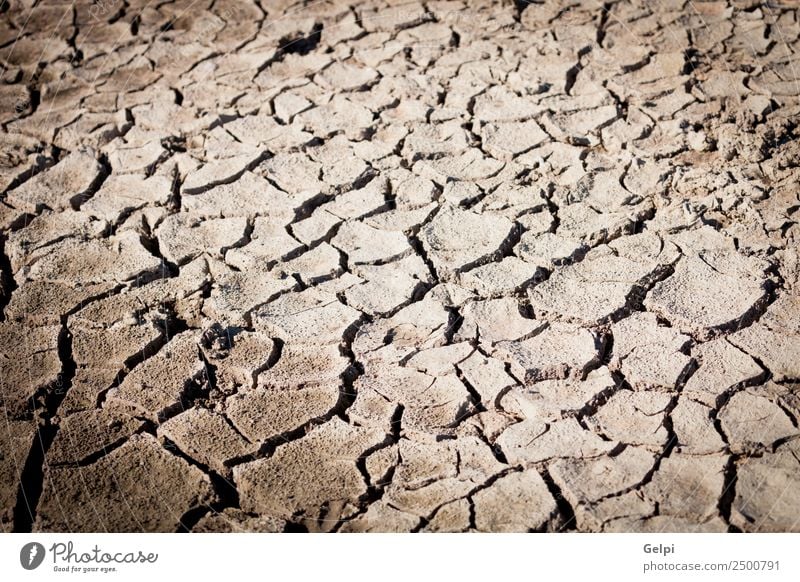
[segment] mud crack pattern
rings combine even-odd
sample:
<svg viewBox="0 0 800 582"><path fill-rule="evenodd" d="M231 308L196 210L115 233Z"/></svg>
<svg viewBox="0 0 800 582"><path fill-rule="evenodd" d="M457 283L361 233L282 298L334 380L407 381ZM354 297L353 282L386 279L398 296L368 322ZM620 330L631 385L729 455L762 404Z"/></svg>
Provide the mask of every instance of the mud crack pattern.
<svg viewBox="0 0 800 582"><path fill-rule="evenodd" d="M794 2L460 2L54 0L1 2L0 167L0 397L5 421L0 432L0 524L12 531L800 531L800 307L798 119L800 27Z"/></svg>

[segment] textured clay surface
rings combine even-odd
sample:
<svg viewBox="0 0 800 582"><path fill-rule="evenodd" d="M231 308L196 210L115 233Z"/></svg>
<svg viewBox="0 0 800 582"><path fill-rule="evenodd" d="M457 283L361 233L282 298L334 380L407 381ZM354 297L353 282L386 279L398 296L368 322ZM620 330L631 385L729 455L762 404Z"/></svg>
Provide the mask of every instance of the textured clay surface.
<svg viewBox="0 0 800 582"><path fill-rule="evenodd" d="M0 407L0 531L327 531L360 532L679 531L800 531L800 141L800 22L795 1L490 1L106 0L0 1Z"/></svg>

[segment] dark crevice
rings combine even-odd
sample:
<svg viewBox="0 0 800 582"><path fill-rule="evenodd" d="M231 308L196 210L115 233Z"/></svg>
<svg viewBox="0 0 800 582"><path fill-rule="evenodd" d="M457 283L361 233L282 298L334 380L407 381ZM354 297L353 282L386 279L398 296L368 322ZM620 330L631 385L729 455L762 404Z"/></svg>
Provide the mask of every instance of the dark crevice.
<svg viewBox="0 0 800 582"><path fill-rule="evenodd" d="M610 15L610 11L614 4L607 2L602 5L601 9L600 18L596 35L596 41L597 45L602 47L605 38L607 25Z"/></svg>
<svg viewBox="0 0 800 582"><path fill-rule="evenodd" d="M33 439L27 458L20 476L20 483L17 491L16 504L14 510L13 532L20 532L24 533L31 532L35 518L37 505L43 489L44 481L44 460L46 452L52 443L55 435L55 427L47 423L38 427Z"/></svg>
<svg viewBox="0 0 800 582"><path fill-rule="evenodd" d="M201 505L192 508L183 514L177 532L188 532L206 515L212 512L220 512L228 508L239 508L239 495L234 483L207 466L199 462L183 451L176 443L165 437L161 437L164 449L173 455L182 459L208 476L218 499L206 506Z"/></svg>
<svg viewBox="0 0 800 582"><path fill-rule="evenodd" d="M93 197L95 193L99 190L107 178L111 175L112 169L110 164L106 155L102 153L97 160L101 167L97 177L93 181L85 191L75 196L70 199L70 204L73 210L79 210L82 205Z"/></svg>
<svg viewBox="0 0 800 582"><path fill-rule="evenodd" d="M340 398L336 405L337 414L346 422L350 422L346 412L355 401L357 395L357 391L355 385L357 378L364 374L364 367L357 359L352 349L352 344L359 329L368 322L368 318L364 315L346 330L343 336L343 341L340 345L339 349L342 356L348 359L350 363L348 367L341 376L342 384L340 391Z"/></svg>
<svg viewBox="0 0 800 582"><path fill-rule="evenodd" d="M540 474L556 504L560 518L558 523L554 524L555 530L559 532L570 531L576 529L576 519L574 510L552 478L547 468L545 467L541 469Z"/></svg>
<svg viewBox="0 0 800 582"><path fill-rule="evenodd" d="M154 236L150 236L140 235L140 241L143 247L155 257L161 261L161 268L160 273L156 274L155 278L161 279L168 278L177 277L179 273L179 267L165 258L161 252L158 238Z"/></svg>
<svg viewBox="0 0 800 582"><path fill-rule="evenodd" d="M55 151L50 155L40 152L37 154L35 162L27 169L20 172L0 194L0 201L4 201L7 197L7 193L23 184L39 173L53 166L57 161L57 156Z"/></svg>
<svg viewBox="0 0 800 582"><path fill-rule="evenodd" d="M245 173L252 170L270 157L269 151L263 151L260 155L250 162L242 169L229 176L210 181L202 185L188 189L182 188L181 193L190 195L200 194L218 186L230 184L235 182L241 178ZM213 130L213 127L208 128Z"/></svg>
<svg viewBox="0 0 800 582"><path fill-rule="evenodd" d="M753 151L764 156L756 162L749 160L765 176L781 176L784 171L788 176L795 164L792 159L769 166L764 161L787 153L777 150L778 147L792 145L796 123L788 119L778 124L771 112L778 108L786 106L784 102L789 98L783 95L776 95L774 100L769 100L770 112L747 111L746 117L739 114L749 107L724 98L720 104L715 96L703 97L703 83L701 83L695 68L698 67L700 77L713 70L718 48L731 41L735 46L726 48L736 53L744 51L736 39L736 30L720 41L716 49L707 54L693 47L697 32L687 29L690 47L684 51L683 69L677 72L691 77L689 80L676 81L676 88L684 90L695 98L692 104L678 108L670 115L654 120L660 104L657 102L668 96L667 79L658 79L653 83L641 84L640 90L651 91L650 86L658 87L657 94L649 95L642 104L635 83L640 75L633 75L633 85L628 86L630 74L654 64L653 57L657 54L651 49L650 54L634 62L639 57L626 55L629 64L618 63L620 69L612 74L601 61L599 78L586 79L589 82L600 83L610 98L602 103L615 103L618 117L594 129L610 128L602 133L598 147L586 147L580 156L583 171L592 172L597 170L597 164L616 164L611 143L603 143L604 136L611 135L612 141L631 131L642 134L638 137L623 138L621 147L626 155L641 155L652 160L665 160L665 166L679 167L675 164L701 170L712 164L723 149L723 137L714 135L716 126L712 123L713 111L720 111L718 121L726 124L737 124L742 118L751 126L756 118L767 129L758 139L767 136ZM436 73L429 92L419 99L425 102L424 123L430 125L443 122L460 124L467 133L468 147L479 148L487 157L492 157L483 149L489 146L482 141L479 127L485 120L476 120L474 115L477 98L491 90L511 87L518 98L531 97L537 105L544 105L543 113L531 116L538 121L547 114L572 114L573 111L561 111L558 99L567 99L567 110L575 103L575 112L589 109L581 106L594 98L587 94L571 96L574 89L576 93L584 93L574 88L584 89L582 69L587 68L587 72L597 72L594 69L598 64L586 56L607 58L614 54L603 50L603 55L592 55L593 40L602 49L622 48L617 43L624 32L618 27L622 23L610 12L621 5L613 0L597 4L588 11L574 4L565 6L559 10L541 9L541 14L533 14L544 2L539 0L514 0L505 4L504 22L511 24L501 24L503 33L526 33L521 24L524 11L530 9L524 21L537 29L530 31L532 40L538 42L539 35L566 47L578 47L577 55L571 52L566 58L572 59L564 65L557 84L563 83L563 87L553 87L555 94L541 95L551 90L549 83L539 82L539 89L522 87L526 71L521 65L506 66L512 62L521 60L514 56L517 47L505 46L501 41L496 47L498 58L496 62L487 54L480 57L480 60L466 61L455 66L445 61L445 69ZM164 208L171 215L182 210L181 188L183 188L178 168L179 158L188 151L192 156L203 148L198 145L206 131L222 126L231 119L240 119L243 115L269 116L274 105L273 96L260 103L251 97L245 87L228 85L229 79L234 85L244 80L254 72L257 75L275 63L294 64L295 59L286 58L290 55L301 56L326 53L324 57L348 62L360 58L347 45L352 39L363 39L369 35L362 30L337 47L322 44L323 22L315 22L310 2L302 2L298 12L311 18L304 25L307 34L295 32L268 34L272 47L261 46L261 35L280 19L278 14L269 14L270 22L268 22L265 8L273 9L263 0L254 0L261 14L254 19L258 32L251 35L249 31L231 43L239 45L226 53L214 49L217 44L209 28L205 30L210 38L197 38L201 47L195 63L187 60L182 76L202 77L206 66L223 76L228 56L249 45L269 56L262 57L252 66L252 71L236 71L229 78L210 79L219 83L229 108L222 112L198 104L213 95L198 96L197 87L186 88L186 107L183 111L188 111L192 105L198 121L209 115L215 120L203 121L201 126L186 127L181 136L170 136L161 140L166 153L144 171L149 176L165 169L165 161L170 160L176 164L172 174L172 194ZM439 273L417 234L427 226L441 208L442 189L438 186L432 200L436 207L420 225L415 225L405 233L412 249L400 257L375 262L375 266L397 260L415 252L428 268L429 277L423 276L410 298L384 313L372 316L364 315L345 332L338 350L349 361L346 371L342 373L337 402L325 414L264 441L257 452L229 461L230 467L273 455L278 447L298 439L337 416L352 424L348 413L356 400L358 381L365 374L378 374L372 360L360 362L353 350L355 335L365 324L390 318L410 304L421 301L429 291L444 282L458 281L460 273L452 273L449 270ZM72 339L66 320L85 304L72 309L61 317L62 331L57 342L62 371L58 374L58 380L41 389L31 399L26 414L39 424L21 473L21 482L17 490L13 531L30 532L36 521L36 509L45 488L46 455L59 430L57 415L68 390L70 389L77 370L72 354ZM54 146L34 145L20 149L19 161L16 152L8 156L19 165L8 171L12 177L7 188L0 194L1 209L4 219L10 221L4 233L0 234L0 322L6 319L4 312L17 288L15 276L22 282L29 274L25 268L16 274L12 271L6 244L9 232L26 227L32 216L18 212L4 201L9 192L72 152ZM755 302L742 318L711 330L705 336L693 338L697 341L689 343L693 346L725 335L760 321L782 289L789 289L792 286L787 282L785 286L776 265L781 265L789 271L792 268L781 255L792 250L790 246L794 223L790 219L800 207L793 201L783 217L764 230L768 238L781 235L786 241L786 247L770 246L768 251L750 247L749 234L740 233L740 238L731 236L735 249L742 254L768 259L774 263L766 272L770 281L763 290L765 297ZM94 3L91 16L97 24L116 23L124 32L127 25L131 36L152 34L156 41L170 43L177 36L187 32L181 29L188 24L182 15L172 16L175 9L172 0L157 0L154 11L165 10L162 16L148 15L143 23L142 16L130 14L130 6L125 0L113 4ZM351 183L343 186L324 186L323 190L297 208L292 224L311 216L320 207L344 193L365 186L373 178L396 168L409 171L417 160L442 160L454 154L447 152L413 154L414 148L406 145L406 137L398 140L391 155L380 154L372 160L374 167L367 162L368 169ZM176 333L203 325L204 331L207 324L197 324L194 316L200 317L205 314L178 315L175 299L165 299L160 306L146 306L142 312L135 315L141 325L148 321L155 312L166 314L156 325L162 325L164 333L148 344L138 353L126 359L117 373L112 386L98 393L97 406L102 406L109 390L123 382L130 372L160 351ZM543 159L534 163L532 168L509 176L508 181L526 188L535 184L535 180L553 180L562 185L557 187L569 191L572 178L566 172L560 176L546 176L552 170L552 173L559 173L570 164L557 160L563 153L550 148L564 147L565 149L576 145L590 145L588 140L573 141L570 146L557 139L537 144L519 156L520 160L512 159L508 161L514 165L519 160L526 166L531 159ZM7 125L42 112L42 98L46 104L51 101L50 89L51 71L47 70L48 63L8 65L6 83L15 80L24 84L19 87L21 96L27 87L27 97L23 97L20 103L11 105L13 118L2 129L11 134ZM625 306L591 329L607 340L599 343L600 360L591 366L592 370L602 365L612 367L614 340L609 324L635 312L645 310L644 299L657 283L673 275L674 265L664 266L640 282L630 287L630 293L625 297ZM220 499L207 506L195 506L181 517L181 531L191 531L200 520L216 511L239 507L238 493L232 483L225 478L229 477L227 468L219 468L217 473L184 453L168 439L160 439L171 452L208 475ZM370 449L355 462L367 486L367 493L359 499L357 516L363 515L373 503L381 500L387 487L394 478L398 464L392 465L384 475L370 475L367 470L367 455L401 441L404 407L397 403L386 439ZM178 406L215 406L220 403L216 363L219 362L215 346L201 344L198 357L203 363L204 372L200 372L185 387ZM624 490L606 496L603 499L639 489L651 481L659 469L662 459L669 457L680 444L671 418L681 398L691 397L690 394L682 394L684 385L695 371L695 363L688 364L677 383L676 390L670 394L669 403L663 412L662 425L668 436L659 454L652 450L653 464L642 480ZM78 86L79 91L88 91L91 86L77 69L83 68L83 74L95 69L104 70L100 60L110 55L95 54L99 47L92 48L92 54L85 56L77 46L84 33L78 26L78 12L74 6L67 9L71 11L72 23L68 17L64 24L69 27L69 38L63 39L68 48L65 54L57 58L57 66L70 66L74 69L70 74L73 82L78 79L84 82ZM724 488L718 501L718 513L728 524L729 531L740 531L729 523L736 494L737 464L749 458L774 452L777 447L794 437L785 437L769 445L749 447L746 453L730 455L724 469ZM160 249L160 242L143 219L141 226L141 244L162 263L157 272L146 273L138 281L125 283L88 300L90 301L117 293L124 288L135 288L158 278L176 277L180 275L179 266L165 259ZM382 127L385 117L380 117L383 111L403 105L402 94L388 96L381 104L371 109L374 123L360 134L358 139L350 137L349 128L326 135L324 138L316 137L293 149L312 156L311 148L324 145L334 136L363 142L359 147L370 143ZM381 88L386 81L393 81L392 77L383 77L382 75L394 75L393 68L402 63L404 54L416 83L430 73L428 67L437 66L436 57L423 64L426 58L410 41L404 52L379 58L372 68L381 71L377 78ZM657 142L667 136L658 134L659 125L688 119L680 129L708 132L710 140L710 151L692 152L689 148L676 146L677 152L668 143ZM565 498L549 472L547 462L536 465L557 505L557 514L541 529L571 531L577 529L575 509ZM578 410L561 410L561 416L575 418L583 429L590 432L592 423L586 418L595 414L619 388L633 389L618 369L611 373L615 384L595 394ZM724 442L727 453L731 448L718 413L725 407L734 393L747 387L763 383L772 378L772 374L756 356L753 359L764 370L762 374L713 395L716 396L716 406L707 413L711 422ZM423 6L423 16L399 24L394 31L413 28L425 22L441 22L444 29L451 28L449 38L445 38L441 44L445 52L467 43L462 36L469 28L457 20L452 26L449 17L435 17ZM467 81L475 81L471 90L478 92L467 99L466 114L470 119L454 122L451 118L432 115L454 97L457 97L458 85L453 80L461 81L466 75ZM321 509L303 509L290 519L286 532L314 530L314 519L339 516L335 502L321 502ZM512 388L505 388L493 402L482 402L479 390L481 386L473 386L464 376L457 363L454 371L476 405L462 407L462 420L477 413L498 409L498 402ZM77 98L75 106L83 109L85 115L81 123L91 121L91 116L97 115L97 120L106 112L107 103L113 102L113 95L108 92L109 84L98 92ZM536 315L526 294L527 287L547 279L551 274L565 265L566 260L549 271L537 271L526 283L512 293L497 293L498 297L510 297L518 302L524 317L533 318ZM102 168L85 192L77 194L69 193L71 210L79 210L102 186L104 181L113 171L105 154L98 160ZM339 225L311 237L316 239L297 248L286 256L274 259L258 266L269 270L280 267L279 261L288 261L329 241L338 233ZM482 265L511 256L522 235L518 224L495 253L487 254L463 268L462 273ZM656 206L660 217L664 207L656 203L653 209L637 215L636 225L595 242L593 246L609 242L615 238L650 231L651 228L662 227L648 222L656 217ZM619 16L631 25L647 27L656 22L655 35L651 44L663 43L664 23L658 23L658 11L635 11ZM449 315L447 327L440 326L437 331L442 333L444 344L452 344L462 326L461 305L449 305L448 301L442 301ZM300 73L300 86L286 80L286 86L277 91L295 91L315 102L319 96L313 86L315 71ZM139 37L122 52L132 54L120 57L124 61L111 69L115 74L133 65L135 57L150 63L150 72L162 73L149 56L138 55L136 45L147 38ZM735 217L732 225L725 221L733 216L727 210L708 210L708 218L700 217L704 224L728 236L735 225ZM476 528L475 507L472 494L488 487L508 472L522 470L521 467L507 467L461 498L469 502L469 527ZM462 208L475 208L484 198L496 192L497 173L490 178L474 181L479 184L479 194L461 203ZM224 8L224 0L212 0L205 8L226 21L223 35L230 40L230 33L235 30L235 13ZM273 352L261 355L268 361L262 367L254 368L253 381L248 388L257 389L258 375L280 362L284 341L275 338ZM243 172L254 169L274 152L263 152L246 169L226 178L190 190L192 193L201 193L221 184L230 184L242 177ZM744 64L739 67L746 74L744 86L749 88L751 83L756 94L764 94L763 87L754 87L759 77L763 76L756 65ZM397 208L395 196L390 192L384 192L385 204L351 220L359 220ZM551 184L547 196L547 206L554 219L551 232L559 231L559 206L556 204L560 196L553 200L553 193L557 188ZM336 279L340 273L303 281L299 274L287 273L298 282L294 289L310 289L324 281ZM796 429L798 427L797 413L791 401L784 401L786 394L775 396L775 402L789 418ZM90 453L75 465L90 465L126 441L120 440L110 444L101 453ZM168 89L169 106L184 107L184 95L180 89L164 86L162 89ZM654 201L670 201L670 194L663 176L659 176L658 194L647 193ZM409 344L417 339L408 337L400 325L387 335L387 341L396 341L399 345L406 340ZM103 235L105 238L129 219L136 210L123 211ZM590 38L584 42L581 39L567 38L571 26L580 27L583 36L583 26L588 24ZM479 436L489 446L500 463L509 464L502 451L484 433ZM240 248L250 243L254 224L251 217L241 240L229 248ZM446 507L452 500L437 507L431 514L421 518L416 530L424 529L443 507ZM763 23L764 38L769 41L771 36L780 32L777 21ZM206 280L200 291L200 299L209 299L213 287L214 293L225 291L212 286L215 284ZM638 168L629 163L619 181L623 189L630 169L632 174L650 169L643 166ZM740 184L743 188L750 178L730 171L727 178L732 184ZM431 439L455 439L463 437L459 427L445 434L432 435ZM339 251L341 272L353 273L347 253ZM630 112L635 117L640 113L652 121L641 130L636 127L640 124L628 118ZM10 21L10 29L22 37L36 38L32 33L20 31L16 16ZM77 126L71 122L66 127L54 127L53 130L62 139ZM260 306L241 314L248 330L253 330L251 316ZM323 91L323 103L315 103L318 107L329 101L330 93L349 94L349 90ZM492 209L491 207L484 209L484 212L496 212L511 217L512 208ZM730 161L745 161L745 148L742 145ZM146 97L144 90L129 95L132 104ZM0 13L7 13L12 5L8 0L0 0ZM798 379L785 379L778 382L785 390L792 391L791 383ZM123 134L135 126L129 110ZM743 10L749 15L746 20L756 18L757 5ZM518 386L524 385L514 376L509 363L504 364L508 376L516 381ZM213 327L213 334L230 334L232 328ZM156 426L151 419L143 430L156 435ZM627 445L620 444L608 454L613 457L621 453ZM540 328L514 341L522 342L542 331ZM289 291L282 291L263 299L264 304ZM400 124L413 134L415 121ZM349 13L355 15L357 23L363 15L352 6ZM785 71L777 73L780 84L788 81ZM344 304L347 304L345 292L340 290L336 297ZM353 90L364 91L375 87L371 82ZM765 52L772 52L776 44L764 42ZM766 198L772 197L770 183L762 191ZM99 134L100 123L92 126L93 138ZM597 208L597 203L590 209L600 212L614 210L613 208ZM491 61L490 71L479 70L486 64L480 60ZM474 349L479 345L479 336L469 340ZM233 136L236 148L248 147ZM757 195L754 203L759 213L762 209ZM744 204L735 205L732 212L743 210ZM454 69L452 75L442 75L450 67ZM286 229L290 236L295 230L290 224ZM492 342L483 342L488 354ZM47 138L35 138L28 136L25 139L48 141ZM229 419L225 420L233 430L239 432ZM369 100L362 101L364 95L358 95L360 106ZM656 501L655 516L662 512ZM693 156L695 153L702 161L695 164ZM619 132L620 120L628 122ZM549 20L549 28L537 26ZM270 183L276 185L269 175L263 176ZM650 76L650 70L641 71L642 76ZM457 465L458 470L463 462L459 454ZM583 260L584 254L579 254L574 262ZM181 411L171 408L167 416ZM417 31L406 33L412 40ZM231 341L220 351L231 349ZM324 182L323 171L316 177ZM489 432L482 423L480 432ZM408 361L414 354L407 355L402 362ZM114 137L114 131L110 129L109 139ZM340 520L333 529L337 529L343 523ZM605 440L611 440L601 433L599 436ZM43 4L39 1L33 3L34 7ZM535 393L535 386L526 388ZM300 125L299 120L288 125ZM679 25L688 21L676 20ZM555 38L564 31L563 38ZM553 315L554 319L562 319L561 316ZM156 215L159 211L150 205ZM619 95L613 91L618 86ZM517 75L516 82L510 75ZM434 100L434 107L427 101ZM491 80L485 80L485 76L491 76ZM456 115L466 113L457 110ZM241 107L235 114L230 112ZM337 23L327 26L335 28ZM162 128L151 128L154 132ZM755 49L748 52L753 56ZM159 35L158 25L162 23ZM25 164L32 164L25 170ZM662 318L660 324L667 324ZM464 13L458 12L459 19ZM118 103L122 94L117 95ZM769 87L769 79L764 84ZM100 85L106 81L99 79ZM387 83L391 91L392 83ZM155 89L155 84L147 88ZM52 244L60 243L60 238ZM534 207L527 210L533 213ZM776 335L781 332L773 329ZM582 202L568 198L569 201ZM576 85L579 79L582 85Z"/></svg>
<svg viewBox="0 0 800 582"><path fill-rule="evenodd" d="M579 62L571 68L566 72L566 78L565 82L564 91L567 95L571 95L572 88L576 82L578 75L582 69L582 65L579 60Z"/></svg>
<svg viewBox="0 0 800 582"><path fill-rule="evenodd" d="M295 54L303 56L316 49L320 41L323 28L322 23L316 22L313 27L311 32L307 35L298 37L285 37L280 40L278 44L278 49L284 54Z"/></svg>
<svg viewBox="0 0 800 582"><path fill-rule="evenodd" d="M363 495L359 501L361 509L357 514L347 521L351 521L366 512L370 505L380 500L383 496L387 486L392 482L396 469L396 464L389 467L386 473L380 477L375 483L372 478L367 469L366 463L369 456L378 451L396 444L397 440L393 435L387 435L387 438L382 442L372 447L360 455L356 462L356 465L362 476L367 486L367 492ZM334 529L338 529L344 522L343 519Z"/></svg>
<svg viewBox="0 0 800 582"><path fill-rule="evenodd" d="M718 505L719 514L726 523L730 523L731 510L736 494L737 468L735 457L731 456L728 460L724 469L724 484Z"/></svg>
<svg viewBox="0 0 800 582"><path fill-rule="evenodd" d="M466 379L460 369L456 368L457 377L465 387L472 399L474 405L479 412L486 412L487 408L476 388Z"/></svg>
<svg viewBox="0 0 800 582"><path fill-rule="evenodd" d="M96 403L99 409L103 404L109 391L118 386L122 383L127 375L137 366L160 351L168 342L168 334L160 334L160 335L141 350L132 356L126 359L123 364L123 369L118 372L112 384L98 393Z"/></svg>
<svg viewBox="0 0 800 582"><path fill-rule="evenodd" d="M0 322L5 321L5 309L11 299L13 291L18 287L12 275L12 270L9 259L5 252L5 246L7 239L5 234L0 233Z"/></svg>
<svg viewBox="0 0 800 582"><path fill-rule="evenodd" d="M49 387L43 397L44 407L39 409L42 419L21 475L14 515L14 532L30 532L36 517L36 511L44 486L45 458L59 428L52 421L71 386L77 368L72 357L72 337L66 325L66 317L58 339L58 353L62 368L53 386Z"/></svg>

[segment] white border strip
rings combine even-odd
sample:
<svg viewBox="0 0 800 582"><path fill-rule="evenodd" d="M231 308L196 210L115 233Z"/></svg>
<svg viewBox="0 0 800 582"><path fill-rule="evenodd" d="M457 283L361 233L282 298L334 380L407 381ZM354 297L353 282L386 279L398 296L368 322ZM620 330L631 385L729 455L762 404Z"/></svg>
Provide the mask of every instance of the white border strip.
<svg viewBox="0 0 800 582"><path fill-rule="evenodd" d="M254 580L333 580L389 582L471 580L649 580L800 580L800 559L796 556L800 534L418 534L350 534L10 534L0 535L0 573L3 580L45 580L86 579L142 582L149 580ZM44 560L34 570L26 570L20 561L30 559L30 545L35 541L45 548ZM33 561L41 554L37 548Z"/></svg>

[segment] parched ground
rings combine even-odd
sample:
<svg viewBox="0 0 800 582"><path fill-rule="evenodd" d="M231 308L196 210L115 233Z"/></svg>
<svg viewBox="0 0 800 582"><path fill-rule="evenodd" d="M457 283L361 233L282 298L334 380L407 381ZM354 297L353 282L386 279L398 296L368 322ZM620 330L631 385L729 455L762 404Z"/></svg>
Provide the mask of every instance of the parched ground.
<svg viewBox="0 0 800 582"><path fill-rule="evenodd" d="M800 146L797 140L800 32L796 2L566 1L526 2L181 0L25 1L0 1L0 193L0 407L0 525L14 531L800 531Z"/></svg>

